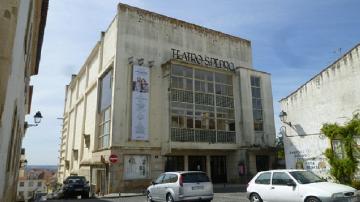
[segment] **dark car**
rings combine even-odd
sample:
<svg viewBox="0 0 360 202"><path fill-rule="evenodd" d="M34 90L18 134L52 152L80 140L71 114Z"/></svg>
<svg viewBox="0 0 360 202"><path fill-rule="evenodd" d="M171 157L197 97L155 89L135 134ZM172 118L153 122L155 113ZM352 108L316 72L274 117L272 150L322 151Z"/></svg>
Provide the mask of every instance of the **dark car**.
<svg viewBox="0 0 360 202"><path fill-rule="evenodd" d="M89 198L89 194L90 190L89 183L84 176L69 176L63 183L63 193L62 193L64 198L75 197L81 195L81 198Z"/></svg>

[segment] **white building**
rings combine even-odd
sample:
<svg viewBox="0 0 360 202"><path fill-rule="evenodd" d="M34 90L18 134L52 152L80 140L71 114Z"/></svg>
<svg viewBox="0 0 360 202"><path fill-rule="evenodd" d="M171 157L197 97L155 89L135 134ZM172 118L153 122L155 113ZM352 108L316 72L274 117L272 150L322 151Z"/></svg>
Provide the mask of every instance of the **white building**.
<svg viewBox="0 0 360 202"><path fill-rule="evenodd" d="M39 65L45 24L47 11L48 0L1 0L0 3L0 163L0 201L15 201L18 173L20 161L20 154L22 139L25 133L25 115L29 113L31 108L32 86L29 85L30 77L37 74Z"/></svg>
<svg viewBox="0 0 360 202"><path fill-rule="evenodd" d="M47 189L46 180L42 179L24 179L20 178L18 183L17 192L17 200L20 201L28 201L35 198L36 193L47 193L48 190Z"/></svg>
<svg viewBox="0 0 360 202"><path fill-rule="evenodd" d="M97 193L120 192L144 189L156 177L162 172L173 170L202 170L208 173L215 183L237 182L247 183L247 178L260 170L268 169L273 167L275 156L273 147L275 142L275 132L270 74L253 69L252 63L251 42L247 40L123 4L119 4L117 14L92 51L77 75L74 75L66 90L62 139L60 158L59 181L72 174L85 175L92 185L92 191ZM113 164L109 161L118 159Z"/></svg>
<svg viewBox="0 0 360 202"><path fill-rule="evenodd" d="M328 176L330 168L326 158L323 154L327 148L331 148L331 141L319 132L324 123L337 123L341 125L350 120L354 113L358 113L360 109L360 45L358 44L333 63L327 67L304 84L295 91L281 100L281 110L287 114L287 122L292 124L283 124L282 131L284 135L284 140L286 163L286 168L294 168L298 167L312 170L323 176Z"/></svg>

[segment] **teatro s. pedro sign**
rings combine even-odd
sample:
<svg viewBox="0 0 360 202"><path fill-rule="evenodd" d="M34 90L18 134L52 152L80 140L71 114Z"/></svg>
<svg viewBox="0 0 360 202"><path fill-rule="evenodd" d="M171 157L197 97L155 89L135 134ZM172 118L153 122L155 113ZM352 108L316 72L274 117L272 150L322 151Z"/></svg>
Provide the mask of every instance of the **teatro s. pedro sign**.
<svg viewBox="0 0 360 202"><path fill-rule="evenodd" d="M217 68L224 69L230 71L235 71L235 67L234 63L228 61L215 58L204 55L197 54L190 52L183 52L179 50L175 49L172 48L172 58L174 59L178 59L182 60L196 64L208 66Z"/></svg>

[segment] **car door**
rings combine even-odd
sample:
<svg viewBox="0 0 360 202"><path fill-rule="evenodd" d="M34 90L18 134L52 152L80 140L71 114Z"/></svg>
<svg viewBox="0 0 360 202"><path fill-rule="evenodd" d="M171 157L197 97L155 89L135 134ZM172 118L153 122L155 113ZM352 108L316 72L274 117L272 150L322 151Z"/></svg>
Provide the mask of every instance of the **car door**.
<svg viewBox="0 0 360 202"><path fill-rule="evenodd" d="M294 180L285 172L279 172L281 171L277 172L273 172L272 177L270 189L269 200L271 202L300 202L301 200L299 192L298 186Z"/></svg>
<svg viewBox="0 0 360 202"><path fill-rule="evenodd" d="M252 192L254 192L258 193L261 198L265 201L268 201L270 193L270 189L271 185L270 186L271 178L271 172L265 172L263 173L262 173L255 179L254 184L252 187Z"/></svg>
<svg viewBox="0 0 360 202"><path fill-rule="evenodd" d="M151 197L155 200L163 200L160 197L160 193L159 193L161 185L162 185L163 180L165 176L165 174L161 174L154 182L152 187L151 188L150 193L151 191Z"/></svg>
<svg viewBox="0 0 360 202"><path fill-rule="evenodd" d="M168 189L171 189L172 191L172 193L177 194L179 188L177 187L176 186L177 179L177 175L173 173L167 173L164 178L163 181L163 182L159 187L159 191L158 191L160 199L162 200L166 200L166 194Z"/></svg>

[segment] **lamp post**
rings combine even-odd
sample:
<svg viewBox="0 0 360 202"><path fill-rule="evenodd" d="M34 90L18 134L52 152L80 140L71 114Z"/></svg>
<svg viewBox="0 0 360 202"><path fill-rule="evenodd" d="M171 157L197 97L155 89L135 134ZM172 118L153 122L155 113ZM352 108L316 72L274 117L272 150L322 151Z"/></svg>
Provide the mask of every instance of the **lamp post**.
<svg viewBox="0 0 360 202"><path fill-rule="evenodd" d="M34 127L34 126L38 126L38 125L41 121L41 120L43 117L40 111L37 111L35 115L33 116L34 118L34 123L36 124L27 124L29 123L25 122L25 128Z"/></svg>

